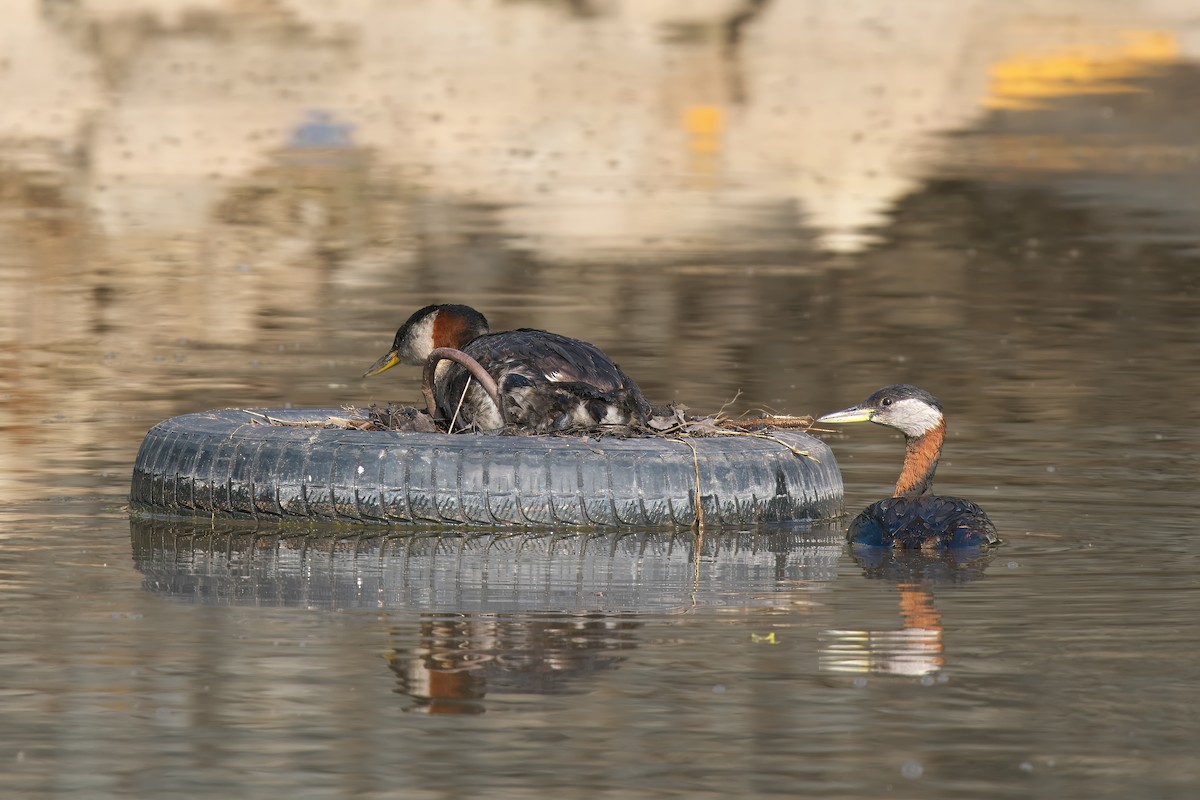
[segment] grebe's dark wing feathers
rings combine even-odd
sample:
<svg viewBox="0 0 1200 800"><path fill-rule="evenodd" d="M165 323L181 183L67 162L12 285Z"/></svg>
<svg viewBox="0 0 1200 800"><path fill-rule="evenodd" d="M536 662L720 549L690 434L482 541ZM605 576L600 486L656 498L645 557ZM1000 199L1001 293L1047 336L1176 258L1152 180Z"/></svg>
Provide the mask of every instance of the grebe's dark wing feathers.
<svg viewBox="0 0 1200 800"><path fill-rule="evenodd" d="M978 546L994 544L999 541L995 527L984 511L975 503L961 498L928 495L915 498L891 498L872 504L862 511L850 524L848 535L857 545L907 548Z"/></svg>
<svg viewBox="0 0 1200 800"><path fill-rule="evenodd" d="M483 363L487 361L505 362L510 365L519 364L529 369L531 379L559 382L587 382L605 392L635 385L602 350L590 343L553 333L534 329L519 329L480 337L468 346L467 351ZM476 355L476 348L483 357Z"/></svg>
<svg viewBox="0 0 1200 800"><path fill-rule="evenodd" d="M503 422L538 432L598 424L646 423L651 409L636 383L598 348L590 343L531 328L480 335L464 347L464 352L474 358L496 379L503 402ZM457 365L450 365L437 392L439 404L448 415L466 388L468 399L463 417L471 422L475 412L474 393L476 386L468 388L466 371Z"/></svg>

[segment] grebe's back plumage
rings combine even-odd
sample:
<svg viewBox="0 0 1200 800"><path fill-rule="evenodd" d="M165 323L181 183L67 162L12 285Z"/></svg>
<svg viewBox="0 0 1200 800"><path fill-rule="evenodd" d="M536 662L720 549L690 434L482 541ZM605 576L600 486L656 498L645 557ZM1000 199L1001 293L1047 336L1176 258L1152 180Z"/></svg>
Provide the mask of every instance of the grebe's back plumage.
<svg viewBox="0 0 1200 800"><path fill-rule="evenodd" d="M414 313L397 332L392 349L368 369L367 376L378 374L399 363L422 366L436 348L452 348L475 360L495 381L500 407L460 364L442 360L434 374L434 394L439 415L447 420L457 418L456 428L491 430L511 425L538 433L578 426L645 423L651 409L638 387L604 352L590 343L546 331L525 329L491 333L485 316L467 305L430 305Z"/></svg>
<svg viewBox="0 0 1200 800"><path fill-rule="evenodd" d="M892 498L871 504L850 523L848 537L859 545L904 548L982 547L999 542L995 526L979 506L968 500L929 494L945 437L945 421L941 404L928 392L908 384L897 384L880 389L858 405L819 417L817 423L873 422L898 429L906 436L906 451L904 464Z"/></svg>

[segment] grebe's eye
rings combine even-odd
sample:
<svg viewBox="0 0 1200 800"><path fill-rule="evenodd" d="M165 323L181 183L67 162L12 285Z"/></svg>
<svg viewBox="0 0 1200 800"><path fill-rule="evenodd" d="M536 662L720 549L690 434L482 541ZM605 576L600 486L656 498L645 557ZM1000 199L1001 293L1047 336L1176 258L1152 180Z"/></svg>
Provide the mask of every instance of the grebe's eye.
<svg viewBox="0 0 1200 800"><path fill-rule="evenodd" d="M893 403L892 398L886 397L881 400L881 406L889 406Z"/></svg>

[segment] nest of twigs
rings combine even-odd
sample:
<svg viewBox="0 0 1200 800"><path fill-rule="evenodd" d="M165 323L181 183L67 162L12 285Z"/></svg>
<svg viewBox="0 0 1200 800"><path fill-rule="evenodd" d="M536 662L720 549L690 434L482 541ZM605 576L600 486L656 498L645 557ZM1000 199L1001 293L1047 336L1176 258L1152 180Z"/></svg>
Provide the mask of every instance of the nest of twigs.
<svg viewBox="0 0 1200 800"><path fill-rule="evenodd" d="M548 433L539 433L511 425L499 431L500 435L534 435L632 438L650 436L683 439L689 437L740 435L771 439L804 456L808 454L768 434L773 429L790 429L809 430L814 420L810 417L781 416L762 413L733 418L726 415L724 406L713 416L692 416L684 405L653 406L650 417L642 424L572 427ZM438 419L434 388L435 370L441 360L455 361L470 373L469 380L476 380L499 409L504 407L494 378L470 355L454 348L435 348L424 366L422 391L426 404L426 411L390 404L385 407L373 405L364 410L345 406L346 417L330 417L324 422L310 421L295 423L278 420L263 416L263 421L270 424L339 429L448 433L454 430L454 421Z"/></svg>
<svg viewBox="0 0 1200 800"><path fill-rule="evenodd" d="M511 425L496 432L500 435L523 436L562 436L596 438L632 438L654 436L669 438L702 437L740 435L770 439L785 445L799 456L809 454L769 435L772 430L808 430L813 422L813 417L768 414L764 412L733 418L720 413L709 416L689 415L685 406L654 406L646 425L609 425L567 428L549 433L537 433ZM392 403L386 406L372 405L366 408L343 407L344 415L329 417L321 421L292 422L261 415L260 424L329 429L439 433L448 434L446 421L434 419L428 412Z"/></svg>
<svg viewBox="0 0 1200 800"><path fill-rule="evenodd" d="M576 426L546 433L536 433L513 425L496 432L501 435L526 436L578 436L583 435L624 438L654 435L720 435L735 431L748 432L788 429L808 430L813 422L812 416L796 416L761 413L733 418L720 414L705 416L689 415L683 406L655 406L647 424ZM445 420L436 420L423 410L391 403L386 406L372 405L366 408L343 407L344 416L331 416L321 421L312 420L300 422L282 420L263 415L258 422L272 425L347 430L447 433Z"/></svg>

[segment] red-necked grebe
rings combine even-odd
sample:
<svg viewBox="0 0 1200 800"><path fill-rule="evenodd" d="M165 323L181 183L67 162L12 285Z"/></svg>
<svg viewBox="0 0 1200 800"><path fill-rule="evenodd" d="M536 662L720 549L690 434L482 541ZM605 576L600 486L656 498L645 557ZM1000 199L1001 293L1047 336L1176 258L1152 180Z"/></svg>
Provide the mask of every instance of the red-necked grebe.
<svg viewBox="0 0 1200 800"><path fill-rule="evenodd" d="M881 388L858 405L819 417L817 423L872 422L897 429L905 435L906 449L904 464L892 498L870 504L850 524L847 535L851 541L859 545L902 548L981 547L999 543L995 526L979 506L964 499L929 494L945 436L945 422L941 404L929 393L912 385L898 384Z"/></svg>
<svg viewBox="0 0 1200 800"><path fill-rule="evenodd" d="M379 374L398 364L425 365L434 356L432 387L438 415L445 420L456 420L455 429L495 430L509 425L535 432L546 432L581 426L646 423L651 409L638 387L605 353L590 343L544 331L528 329L491 333L485 316L466 305L444 304L427 306L414 313L397 331L391 350L374 363L363 377Z"/></svg>

